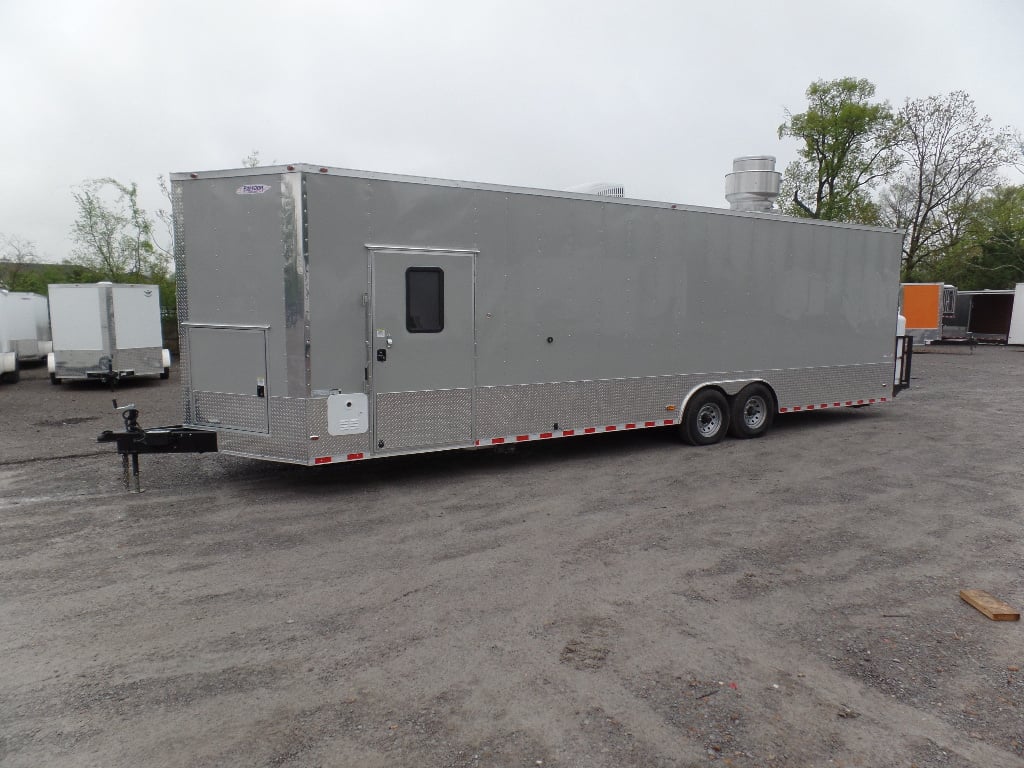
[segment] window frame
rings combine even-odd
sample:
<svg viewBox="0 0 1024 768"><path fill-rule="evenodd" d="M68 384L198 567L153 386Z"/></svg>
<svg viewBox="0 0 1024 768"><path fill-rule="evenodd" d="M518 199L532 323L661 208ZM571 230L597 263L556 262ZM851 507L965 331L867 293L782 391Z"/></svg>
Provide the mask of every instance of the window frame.
<svg viewBox="0 0 1024 768"><path fill-rule="evenodd" d="M444 331L445 323L445 307L444 303L445 287L445 277L443 268L432 266L411 266L406 269L405 274L405 324L407 333L440 333ZM439 323L435 326L431 326L427 328L411 328L410 298L411 294L410 285L410 276L414 273L436 273L439 277L437 285L438 292L437 305Z"/></svg>

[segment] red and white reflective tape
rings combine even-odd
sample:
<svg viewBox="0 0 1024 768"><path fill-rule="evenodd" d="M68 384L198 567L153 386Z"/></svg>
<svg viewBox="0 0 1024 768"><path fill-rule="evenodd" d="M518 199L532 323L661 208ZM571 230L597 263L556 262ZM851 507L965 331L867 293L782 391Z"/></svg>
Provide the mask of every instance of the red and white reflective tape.
<svg viewBox="0 0 1024 768"><path fill-rule="evenodd" d="M552 439L590 434L668 426L677 423L672 419L663 419L640 422L629 422L621 424L550 431L538 433L522 434L479 439L475 441L475 446L484 446L508 444L512 444L530 441Z"/></svg>
<svg viewBox="0 0 1024 768"><path fill-rule="evenodd" d="M364 453L351 453L344 456L330 457L332 456L318 457L314 459L314 465L321 465L333 463L353 461L364 459Z"/></svg>
<svg viewBox="0 0 1024 768"><path fill-rule="evenodd" d="M888 398L887 397L876 398L840 401L829 403L814 404L802 406L785 407L779 408L779 413L797 412L858 405L864 405L887 402Z"/></svg>

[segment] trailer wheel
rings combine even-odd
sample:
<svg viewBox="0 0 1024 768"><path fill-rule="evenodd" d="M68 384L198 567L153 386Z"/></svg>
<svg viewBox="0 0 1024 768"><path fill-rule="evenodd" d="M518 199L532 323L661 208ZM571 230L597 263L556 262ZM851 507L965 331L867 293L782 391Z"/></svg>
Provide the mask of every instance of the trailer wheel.
<svg viewBox="0 0 1024 768"><path fill-rule="evenodd" d="M0 381L7 383L15 383L19 381L20 377L20 371L16 369L16 370L10 372L6 372L0 375Z"/></svg>
<svg viewBox="0 0 1024 768"><path fill-rule="evenodd" d="M730 418L728 401L722 393L714 389L705 389L695 394L687 405L680 427L682 439L689 444L698 446L709 445L719 442L728 431Z"/></svg>
<svg viewBox="0 0 1024 768"><path fill-rule="evenodd" d="M762 384L754 383L745 387L732 399L730 433L737 438L755 438L764 435L771 426L774 415L774 399L769 388Z"/></svg>
<svg viewBox="0 0 1024 768"><path fill-rule="evenodd" d="M56 373L50 373L49 375L50 381L52 385L57 385L61 384L61 379L57 378Z"/></svg>

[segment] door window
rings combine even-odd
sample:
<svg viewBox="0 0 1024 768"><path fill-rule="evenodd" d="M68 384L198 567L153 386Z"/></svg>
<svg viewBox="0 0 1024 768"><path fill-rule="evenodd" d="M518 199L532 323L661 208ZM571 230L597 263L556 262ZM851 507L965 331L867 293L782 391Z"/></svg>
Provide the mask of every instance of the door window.
<svg viewBox="0 0 1024 768"><path fill-rule="evenodd" d="M406 270L405 278L406 284L406 330L411 333L440 333L444 327L444 271L436 267L411 267Z"/></svg>

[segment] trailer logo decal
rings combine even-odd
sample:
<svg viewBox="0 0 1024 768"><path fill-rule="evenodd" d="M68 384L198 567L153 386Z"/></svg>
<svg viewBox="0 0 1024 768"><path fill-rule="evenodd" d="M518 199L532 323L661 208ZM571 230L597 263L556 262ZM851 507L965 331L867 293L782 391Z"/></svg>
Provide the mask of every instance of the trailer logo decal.
<svg viewBox="0 0 1024 768"><path fill-rule="evenodd" d="M243 184L236 191L236 195L246 195L263 194L271 189L271 185L261 184Z"/></svg>

